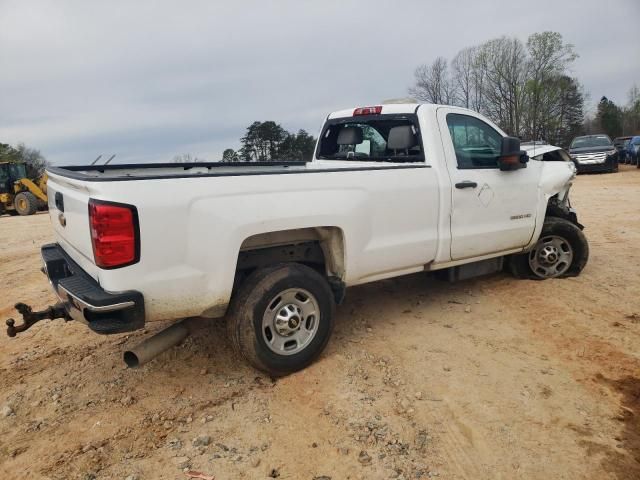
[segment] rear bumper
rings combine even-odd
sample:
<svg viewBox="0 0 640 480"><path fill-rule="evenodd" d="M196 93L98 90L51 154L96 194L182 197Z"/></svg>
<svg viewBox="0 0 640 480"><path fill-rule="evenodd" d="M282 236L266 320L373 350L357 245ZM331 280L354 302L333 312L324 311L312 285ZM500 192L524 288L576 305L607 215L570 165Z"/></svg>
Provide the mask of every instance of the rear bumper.
<svg viewBox="0 0 640 480"><path fill-rule="evenodd" d="M43 270L47 276L57 296L66 304L69 314L73 319L86 324L96 333L109 334L128 332L143 328L145 322L144 299L142 293L135 291L128 291L116 293L107 292L101 288L99 284L70 258L58 244L48 244L41 248L43 264Z"/></svg>

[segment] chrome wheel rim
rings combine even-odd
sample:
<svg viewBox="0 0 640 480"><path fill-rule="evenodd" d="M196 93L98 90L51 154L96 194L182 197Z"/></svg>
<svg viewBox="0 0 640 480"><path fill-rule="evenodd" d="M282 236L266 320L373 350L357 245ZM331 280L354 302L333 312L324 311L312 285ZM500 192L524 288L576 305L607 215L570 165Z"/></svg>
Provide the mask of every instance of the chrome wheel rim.
<svg viewBox="0 0 640 480"><path fill-rule="evenodd" d="M529 254L529 265L534 274L541 278L552 278L557 277L565 273L571 266L573 259L573 249L570 244L565 238L551 235L543 237L538 241L535 247Z"/></svg>
<svg viewBox="0 0 640 480"><path fill-rule="evenodd" d="M318 331L320 316L320 309L316 299L309 291L299 288L293 288L282 291L271 299L263 316L262 323L262 336L270 350L279 355L292 355L300 352L310 344Z"/></svg>

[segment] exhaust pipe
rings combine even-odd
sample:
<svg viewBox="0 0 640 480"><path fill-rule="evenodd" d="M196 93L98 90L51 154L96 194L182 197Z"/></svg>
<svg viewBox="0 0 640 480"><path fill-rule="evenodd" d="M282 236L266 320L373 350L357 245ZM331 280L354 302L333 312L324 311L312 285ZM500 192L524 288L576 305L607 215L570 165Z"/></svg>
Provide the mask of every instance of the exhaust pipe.
<svg viewBox="0 0 640 480"><path fill-rule="evenodd" d="M191 332L189 325L189 318L177 323L176 323L154 335L148 338L130 350L124 352L123 358L126 365L130 368L135 368L140 367L168 349L177 345L187 338Z"/></svg>

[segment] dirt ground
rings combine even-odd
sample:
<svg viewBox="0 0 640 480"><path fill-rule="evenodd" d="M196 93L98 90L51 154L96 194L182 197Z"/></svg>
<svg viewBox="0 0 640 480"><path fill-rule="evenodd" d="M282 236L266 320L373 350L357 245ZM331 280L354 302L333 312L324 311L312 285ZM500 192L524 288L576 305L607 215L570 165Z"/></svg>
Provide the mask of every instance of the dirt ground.
<svg viewBox="0 0 640 480"><path fill-rule="evenodd" d="M183 469L190 468L212 475L217 479L415 479L640 479L640 169L622 165L618 174L579 176L571 196L590 243L591 259L580 278L520 282L505 273L449 285L421 274L353 288L338 311L335 334L321 360L303 372L275 381L249 368L233 356L220 322L204 326L199 334L138 370L124 369L121 356L126 347L138 342L146 332L104 337L72 322L43 322L17 338L0 337L0 479L186 479ZM30 217L0 217L0 320L12 315L12 304L20 300L42 308L55 300L40 269L39 246L52 238L47 214Z"/></svg>

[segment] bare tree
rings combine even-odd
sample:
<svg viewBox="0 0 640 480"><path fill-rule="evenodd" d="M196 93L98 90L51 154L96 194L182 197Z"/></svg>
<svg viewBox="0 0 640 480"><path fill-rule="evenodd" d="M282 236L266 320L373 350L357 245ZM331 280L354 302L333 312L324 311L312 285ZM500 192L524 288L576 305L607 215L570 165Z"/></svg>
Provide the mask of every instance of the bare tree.
<svg viewBox="0 0 640 480"><path fill-rule="evenodd" d="M45 170L49 163L44 157L39 150L27 146L23 143L19 143L16 149L19 159L26 164L27 177L31 179L38 179L44 174Z"/></svg>
<svg viewBox="0 0 640 480"><path fill-rule="evenodd" d="M455 88L449 76L447 60L443 57L439 57L430 65L421 65L417 67L414 73L415 79L415 86L409 89L409 93L416 98L429 103L440 104L453 104L455 101Z"/></svg>
<svg viewBox="0 0 640 480"><path fill-rule="evenodd" d="M475 71L477 52L477 47L468 47L460 51L453 59L451 63L452 73L458 96L458 103L466 108L472 108L474 94L476 89L475 80Z"/></svg>
<svg viewBox="0 0 640 480"><path fill-rule="evenodd" d="M542 32L531 35L525 44L519 38L503 37L490 40L478 46L468 47L458 52L449 66L444 58L438 56L432 64L419 66L415 72L415 85L408 91L419 99L433 103L456 104L485 114L509 134L535 139L558 139L562 141L579 130L578 124L582 122L585 95L579 82L568 74L569 66L578 57L572 45L564 43L561 34L554 32Z"/></svg>
<svg viewBox="0 0 640 480"><path fill-rule="evenodd" d="M522 110L525 84L527 76L527 59L525 47L519 39L502 37L487 42L484 46L486 57L486 81L484 90L484 96L487 101L485 107L487 113L508 133L512 135L519 135L522 116Z"/></svg>
<svg viewBox="0 0 640 480"><path fill-rule="evenodd" d="M525 94L527 98L527 107L524 129L524 134L533 139L539 138L543 134L543 130L549 126L548 122L560 104L560 98L564 95L563 87L565 83L558 81L563 75L567 68L577 57L573 45L564 43L560 34L556 32L533 33L528 39L527 48L529 56L528 65L528 80L526 84Z"/></svg>
<svg viewBox="0 0 640 480"><path fill-rule="evenodd" d="M636 135L640 134L640 90L636 84L628 91L628 102L626 106L623 110L623 134L628 135Z"/></svg>
<svg viewBox="0 0 640 480"><path fill-rule="evenodd" d="M481 46L479 47L475 47L475 53L473 61L471 74L472 84L472 91L470 108L478 112L484 112L484 90L486 86L487 51Z"/></svg>
<svg viewBox="0 0 640 480"><path fill-rule="evenodd" d="M193 156L189 153L185 153L187 154L182 154L176 155L172 158L173 163L190 163L199 162L203 161L203 160L197 157Z"/></svg>

